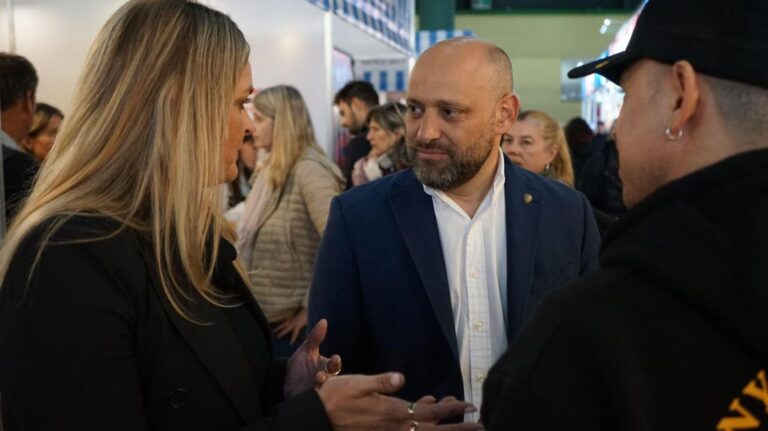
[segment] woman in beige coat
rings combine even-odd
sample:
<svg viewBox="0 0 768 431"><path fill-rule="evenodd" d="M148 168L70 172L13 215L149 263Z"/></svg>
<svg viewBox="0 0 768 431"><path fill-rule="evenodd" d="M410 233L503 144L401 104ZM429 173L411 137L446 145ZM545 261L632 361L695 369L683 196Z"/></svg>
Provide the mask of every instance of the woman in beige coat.
<svg viewBox="0 0 768 431"><path fill-rule="evenodd" d="M343 190L344 182L339 170L318 145L306 105L299 91L292 87L280 85L262 90L253 98L253 137L255 146L268 149L270 153L268 160L256 175L252 190L247 198L245 212L238 225L240 257L250 276L253 294L263 309L274 332L276 355L288 357L303 339L307 320L307 300L313 272L316 253L326 224L331 199Z"/></svg>

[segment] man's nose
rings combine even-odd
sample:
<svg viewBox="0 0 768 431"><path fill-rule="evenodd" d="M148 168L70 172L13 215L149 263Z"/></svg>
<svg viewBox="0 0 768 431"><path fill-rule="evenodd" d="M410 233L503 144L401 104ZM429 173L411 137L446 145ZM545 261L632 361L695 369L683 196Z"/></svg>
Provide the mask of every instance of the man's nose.
<svg viewBox="0 0 768 431"><path fill-rule="evenodd" d="M420 142L429 142L437 140L441 137L440 123L436 115L425 112L424 114L417 123L417 140Z"/></svg>

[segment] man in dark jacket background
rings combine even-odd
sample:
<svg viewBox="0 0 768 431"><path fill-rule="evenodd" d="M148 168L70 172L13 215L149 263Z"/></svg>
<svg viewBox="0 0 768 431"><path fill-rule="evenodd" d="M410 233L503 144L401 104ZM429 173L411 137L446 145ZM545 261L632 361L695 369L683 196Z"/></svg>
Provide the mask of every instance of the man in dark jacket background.
<svg viewBox="0 0 768 431"><path fill-rule="evenodd" d="M0 223L0 232L5 232L5 224L14 216L20 202L27 194L39 165L31 156L20 151L19 142L26 137L32 125L35 112L35 98L38 79L34 66L25 58L18 55L0 52L0 152L2 152L2 191L4 195L2 200L3 210L2 215L6 218L6 223ZM0 234L0 239L5 235Z"/></svg>
<svg viewBox="0 0 768 431"><path fill-rule="evenodd" d="M340 167L346 181L346 189L352 188L352 171L356 161L368 155L371 149L370 143L367 138L368 130L366 120L369 111L379 105L378 94L371 83L364 81L350 81L334 96L334 105L338 108L340 119L340 125L349 131L352 137L343 150L343 159Z"/></svg>
<svg viewBox="0 0 768 431"><path fill-rule="evenodd" d="M490 373L484 387L483 421L489 430L529 429L546 430L724 430L768 429L768 341L768 78L768 3L762 1L650 0L640 18L626 52L574 69L572 78L597 72L622 85L627 95L615 130L625 199L630 211L613 226L603 244L600 271L548 297Z"/></svg>

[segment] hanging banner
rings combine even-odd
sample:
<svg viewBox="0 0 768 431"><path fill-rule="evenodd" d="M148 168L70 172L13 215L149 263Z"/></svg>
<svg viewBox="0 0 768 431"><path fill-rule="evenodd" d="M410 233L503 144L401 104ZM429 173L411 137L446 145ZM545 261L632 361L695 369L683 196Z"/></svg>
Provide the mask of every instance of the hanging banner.
<svg viewBox="0 0 768 431"><path fill-rule="evenodd" d="M406 53L412 53L411 40L411 30L413 26L415 5L414 0L306 0L325 10L333 13L343 19L390 43Z"/></svg>
<svg viewBox="0 0 768 431"><path fill-rule="evenodd" d="M405 92L407 89L408 63L408 59L364 59L356 62L356 79L360 79L371 83L378 92Z"/></svg>

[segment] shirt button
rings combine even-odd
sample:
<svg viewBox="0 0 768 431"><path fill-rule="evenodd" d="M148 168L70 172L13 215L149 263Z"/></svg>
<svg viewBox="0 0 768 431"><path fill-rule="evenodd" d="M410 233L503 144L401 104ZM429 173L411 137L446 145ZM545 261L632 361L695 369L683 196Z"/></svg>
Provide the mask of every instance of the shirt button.
<svg viewBox="0 0 768 431"><path fill-rule="evenodd" d="M484 382L486 378L485 374L480 373L478 374L477 374L475 378L478 383L482 383Z"/></svg>
<svg viewBox="0 0 768 431"><path fill-rule="evenodd" d="M479 274L479 271L475 270L472 270L470 273L470 277L474 279L478 278Z"/></svg>
<svg viewBox="0 0 768 431"><path fill-rule="evenodd" d="M482 321L475 321L473 326L476 331L483 331L484 327L484 322Z"/></svg>
<svg viewBox="0 0 768 431"><path fill-rule="evenodd" d="M183 408L187 406L189 402L189 396L188 392L184 389L180 388L176 388L169 392L167 396L167 401L170 407L174 409L179 409Z"/></svg>

